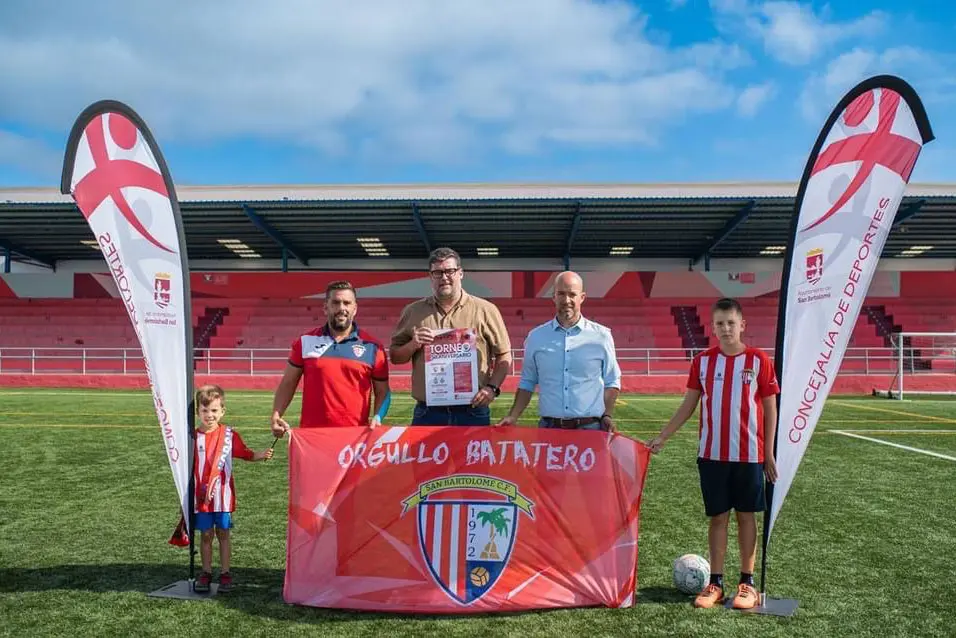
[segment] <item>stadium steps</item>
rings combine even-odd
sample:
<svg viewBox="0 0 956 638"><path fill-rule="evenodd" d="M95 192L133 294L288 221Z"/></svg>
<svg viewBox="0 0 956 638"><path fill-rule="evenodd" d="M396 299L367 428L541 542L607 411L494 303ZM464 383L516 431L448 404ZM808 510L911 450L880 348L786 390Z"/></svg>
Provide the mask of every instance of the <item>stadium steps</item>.
<svg viewBox="0 0 956 638"><path fill-rule="evenodd" d="M211 337L215 336L217 328L223 323L226 314L228 314L228 308L222 307L207 307L204 312L199 318L193 329L194 339L194 348L199 349L204 349L209 347Z"/></svg>
<svg viewBox="0 0 956 638"><path fill-rule="evenodd" d="M704 331L696 306L671 306L671 313L678 330L679 335L685 348L693 351L707 347L709 341L705 335Z"/></svg>
<svg viewBox="0 0 956 638"><path fill-rule="evenodd" d="M884 317L884 324L889 331L886 340L888 347L895 347L889 335L906 330L913 331L932 331L931 329L922 325L921 319L928 315L926 304L913 300L908 303L903 300L898 300L895 308L887 304L882 305ZM932 369L932 362L918 347L911 351L912 370L917 371L928 371ZM903 341L904 347L908 350L913 347L912 338L906 336ZM921 325L914 325L917 321Z"/></svg>
<svg viewBox="0 0 956 638"><path fill-rule="evenodd" d="M893 347L892 335L902 330L902 326L895 323L893 315L887 313L886 306L881 304L863 306L869 320L875 327L878 335L884 339L884 345L887 347Z"/></svg>

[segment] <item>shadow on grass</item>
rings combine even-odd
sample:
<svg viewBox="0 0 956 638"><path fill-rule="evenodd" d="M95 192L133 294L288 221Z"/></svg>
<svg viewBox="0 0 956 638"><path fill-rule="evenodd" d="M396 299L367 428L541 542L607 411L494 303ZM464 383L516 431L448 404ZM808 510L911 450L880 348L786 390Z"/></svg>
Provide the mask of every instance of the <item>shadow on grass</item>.
<svg viewBox="0 0 956 638"><path fill-rule="evenodd" d="M683 593L672 587L656 587L639 588L637 596L637 604L685 604L689 605L692 601L693 597Z"/></svg>
<svg viewBox="0 0 956 638"><path fill-rule="evenodd" d="M0 593L35 592L58 590L86 591L95 593L118 592L139 592L145 594L188 577L188 568L175 564L75 564L38 568L0 568ZM248 592L263 598L273 597L281 601L284 571L277 569L247 568L233 567L232 572L236 582L236 593Z"/></svg>
<svg viewBox="0 0 956 638"><path fill-rule="evenodd" d="M251 615L279 620L315 623L409 619L426 621L475 618L493 616L502 618L568 612L565 608L513 612L494 612L474 614L409 614L405 612L391 612L349 611L317 608L286 604L282 598L284 571L279 569L245 568L234 567L232 571L235 581L233 592L214 596L213 602ZM38 568L0 568L0 593L44 592L58 590L98 593L125 592L146 594L187 577L187 572L182 566L171 564L108 564L104 565L66 565ZM650 588L643 591L639 600L665 602L665 593L672 590ZM155 598L156 604L194 604L199 601L184 601ZM676 601L686 600L678 595Z"/></svg>

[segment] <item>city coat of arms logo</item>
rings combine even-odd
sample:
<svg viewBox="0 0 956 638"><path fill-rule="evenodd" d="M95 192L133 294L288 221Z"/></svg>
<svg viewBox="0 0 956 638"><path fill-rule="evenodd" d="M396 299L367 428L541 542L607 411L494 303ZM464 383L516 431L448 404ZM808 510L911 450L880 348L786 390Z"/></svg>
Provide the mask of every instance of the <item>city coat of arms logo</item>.
<svg viewBox="0 0 956 638"><path fill-rule="evenodd" d="M807 252L806 257L806 281L812 285L816 285L822 277L824 264L824 251L821 249L814 249Z"/></svg>
<svg viewBox="0 0 956 638"><path fill-rule="evenodd" d="M165 309L170 304L171 298L171 273L157 272L154 277L154 301L160 309Z"/></svg>

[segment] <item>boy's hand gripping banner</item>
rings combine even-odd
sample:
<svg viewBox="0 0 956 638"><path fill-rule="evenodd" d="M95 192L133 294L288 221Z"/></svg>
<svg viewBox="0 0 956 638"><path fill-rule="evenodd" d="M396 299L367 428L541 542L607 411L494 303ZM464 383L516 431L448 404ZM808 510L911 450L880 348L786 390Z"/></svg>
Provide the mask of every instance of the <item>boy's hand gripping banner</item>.
<svg viewBox="0 0 956 638"><path fill-rule="evenodd" d="M650 451L642 444L624 436L598 432L516 428L460 427L383 427L295 429L290 449L290 493L285 602L320 607L430 613L469 613L583 606L627 607L633 604L638 550L639 511Z"/></svg>

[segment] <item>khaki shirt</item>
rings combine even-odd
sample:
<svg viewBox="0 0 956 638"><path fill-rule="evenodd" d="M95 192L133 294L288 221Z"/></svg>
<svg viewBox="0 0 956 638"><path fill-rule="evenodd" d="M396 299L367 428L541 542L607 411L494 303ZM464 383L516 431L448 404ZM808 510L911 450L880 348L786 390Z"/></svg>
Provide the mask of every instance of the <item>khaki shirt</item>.
<svg viewBox="0 0 956 638"><path fill-rule="evenodd" d="M401 347L411 341L414 329L420 327L435 329L455 328L460 329L475 329L478 360L479 387L487 384L492 372L492 360L511 351L510 340L500 312L493 303L462 291L462 295L457 304L445 314L433 296L408 304L403 310L390 343L391 348ZM412 357L412 395L417 401L425 402L425 385L424 348L419 348Z"/></svg>

